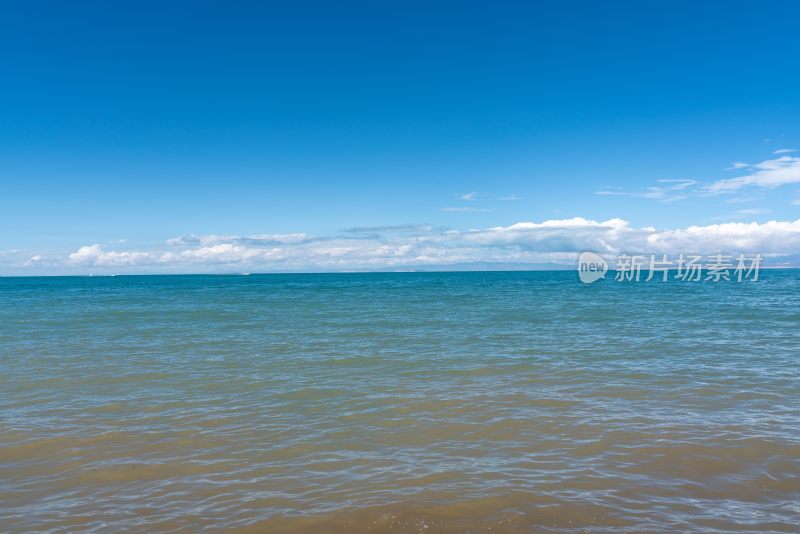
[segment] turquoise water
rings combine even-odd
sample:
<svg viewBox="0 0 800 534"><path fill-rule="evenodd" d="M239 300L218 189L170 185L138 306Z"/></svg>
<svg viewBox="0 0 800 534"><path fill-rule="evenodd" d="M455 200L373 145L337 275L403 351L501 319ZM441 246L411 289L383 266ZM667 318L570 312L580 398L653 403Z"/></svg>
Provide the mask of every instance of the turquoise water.
<svg viewBox="0 0 800 534"><path fill-rule="evenodd" d="M444 532L797 531L800 514L800 271L765 271L757 283L580 283L575 272L560 272L10 278L0 279L0 531L181 531L242 529L263 532Z"/></svg>

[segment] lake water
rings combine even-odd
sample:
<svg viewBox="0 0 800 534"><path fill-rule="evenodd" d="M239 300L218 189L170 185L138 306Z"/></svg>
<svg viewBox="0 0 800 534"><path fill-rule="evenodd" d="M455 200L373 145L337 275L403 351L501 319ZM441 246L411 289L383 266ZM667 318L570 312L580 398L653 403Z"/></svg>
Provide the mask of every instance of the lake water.
<svg viewBox="0 0 800 534"><path fill-rule="evenodd" d="M796 532L800 521L800 270L762 271L760 281L748 283L645 282L580 284L576 272L433 273L23 278L0 278L0 531L184 532L234 530L258 532L704 532L755 531Z"/></svg>

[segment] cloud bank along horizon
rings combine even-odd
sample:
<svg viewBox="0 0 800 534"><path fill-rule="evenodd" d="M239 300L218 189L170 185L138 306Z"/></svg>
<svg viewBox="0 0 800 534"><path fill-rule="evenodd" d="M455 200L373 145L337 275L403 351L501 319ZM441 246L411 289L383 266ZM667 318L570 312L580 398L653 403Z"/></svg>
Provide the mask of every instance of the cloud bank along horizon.
<svg viewBox="0 0 800 534"><path fill-rule="evenodd" d="M407 268L421 268L476 262L563 266L572 265L582 251L591 251L610 257L622 254L670 254L759 253L765 256L765 265L793 266L800 246L800 221L733 222L673 229L637 228L619 218L597 221L576 217L469 230L459 230L423 225L352 228L331 236L314 236L303 233L280 234L180 236L152 246L133 247L125 243L84 245L75 250L58 253L43 253L16 260L18 269L42 273L149 273L259 271L308 271L385 270Z"/></svg>

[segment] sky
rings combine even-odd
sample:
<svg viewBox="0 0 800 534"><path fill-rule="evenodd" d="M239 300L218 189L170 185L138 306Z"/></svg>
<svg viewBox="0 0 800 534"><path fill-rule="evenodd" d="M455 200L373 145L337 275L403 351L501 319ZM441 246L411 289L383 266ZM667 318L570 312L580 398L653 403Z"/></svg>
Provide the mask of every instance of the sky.
<svg viewBox="0 0 800 534"><path fill-rule="evenodd" d="M570 263L582 249L611 255L626 252L764 252L778 265L792 265L800 251L800 150L800 5L795 2L413 2L154 2L49 2L30 0L0 3L0 274L57 274L385 269L475 262Z"/></svg>

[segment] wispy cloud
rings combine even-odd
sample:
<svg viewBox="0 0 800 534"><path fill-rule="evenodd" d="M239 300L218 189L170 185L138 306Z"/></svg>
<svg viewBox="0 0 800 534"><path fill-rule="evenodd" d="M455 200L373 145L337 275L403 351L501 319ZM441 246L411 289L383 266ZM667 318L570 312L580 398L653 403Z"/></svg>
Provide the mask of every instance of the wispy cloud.
<svg viewBox="0 0 800 534"><path fill-rule="evenodd" d="M209 235L203 236L189 235L168 239L166 244L175 246L188 245L211 245L224 244L265 245L297 243L307 242L311 237L304 233L291 233L289 234L261 234L244 237L239 236L221 235Z"/></svg>
<svg viewBox="0 0 800 534"><path fill-rule="evenodd" d="M691 196L710 196L725 193L734 193L744 189L764 188L771 189L790 184L800 183L800 157L782 155L778 157L754 164L735 162L727 170L747 171L745 175L702 183L696 180L680 179L672 180L668 179L656 181L658 185L651 186L638 191L628 191L621 188L608 186L596 191L596 195L615 196L623 196L650 199L666 202L681 200ZM773 152L777 154L785 154L795 151L791 149L781 149ZM743 201L755 200L753 195L738 197Z"/></svg>
<svg viewBox="0 0 800 534"><path fill-rule="evenodd" d="M680 179L661 179L657 182L662 183L673 184L668 188L671 190L684 190L698 183L696 180Z"/></svg>
<svg viewBox="0 0 800 534"><path fill-rule="evenodd" d="M779 155L792 153L797 151L795 149L783 148L785 149L780 149L773 151L773 154Z"/></svg>
<svg viewBox="0 0 800 534"><path fill-rule="evenodd" d="M741 169L746 168L750 165L749 164L742 162L732 162L730 166L724 170L737 170Z"/></svg>
<svg viewBox="0 0 800 534"><path fill-rule="evenodd" d="M714 217L714 220L727 221L731 221L751 219L757 216L764 215L772 213L772 210L763 208L748 208L744 209L741 209L729 214L716 217Z"/></svg>
<svg viewBox="0 0 800 534"><path fill-rule="evenodd" d="M442 230L442 228L437 228L428 224L405 224L403 225L374 226L354 227L343 230L344 233L362 235L366 234L397 233L428 233L437 230Z"/></svg>
<svg viewBox="0 0 800 534"><path fill-rule="evenodd" d="M126 245L87 245L66 253L31 252L15 265L11 257L2 259L1 269L6 272L15 268L29 272L86 273L279 271L388 269L478 261L571 264L581 251L590 250L605 254L634 253L712 253L720 251L770 254L776 256L788 256L800 252L800 221L737 222L673 229L637 228L621 218L598 221L577 217L536 222L522 222L511 225L463 231L408 225L401 232L379 227L367 235L362 234L312 237L304 234L278 234L298 237L275 239L275 235L227 236L197 236L171 239L166 243L154 247L120 248Z"/></svg>
<svg viewBox="0 0 800 534"><path fill-rule="evenodd" d="M454 195L457 199L467 201L477 201L475 200L488 201L494 200L503 201L509 201L520 200L520 197L514 194L497 195L486 193L481 193L473 191L468 193L462 193Z"/></svg>
<svg viewBox="0 0 800 534"><path fill-rule="evenodd" d="M464 206L456 206L454 207L447 207L441 208L441 211L448 212L488 212L492 210L483 208L479 208Z"/></svg>
<svg viewBox="0 0 800 534"><path fill-rule="evenodd" d="M764 195L746 195L744 196L739 196L727 198L724 202L727 204L739 204L744 203L755 202L760 201L764 199Z"/></svg>
<svg viewBox="0 0 800 534"><path fill-rule="evenodd" d="M665 185L652 186L639 191L625 191L620 188L615 188L607 187L595 192L597 195L614 196L623 196L658 200L664 202L671 202L683 199L687 197L687 190L699 183L695 180L683 179L663 179L656 182Z"/></svg>
<svg viewBox="0 0 800 534"><path fill-rule="evenodd" d="M745 215L754 215L767 214L773 211L769 209L753 208L737 210L736 214Z"/></svg>
<svg viewBox="0 0 800 534"><path fill-rule="evenodd" d="M748 167L749 173L743 176L719 180L709 185L706 189L709 193L713 194L734 192L745 187L753 187L774 188L784 185L795 183L800 183L800 157L782 156L778 158L763 161Z"/></svg>

